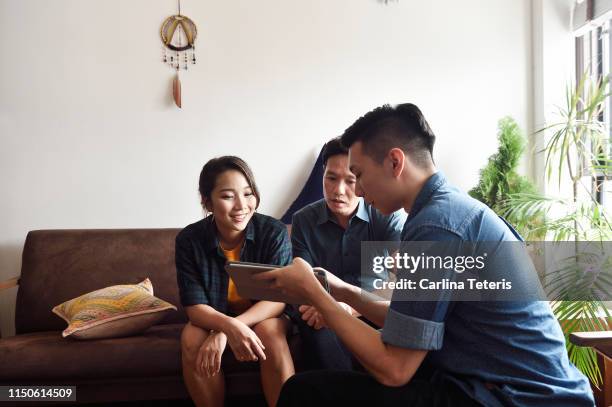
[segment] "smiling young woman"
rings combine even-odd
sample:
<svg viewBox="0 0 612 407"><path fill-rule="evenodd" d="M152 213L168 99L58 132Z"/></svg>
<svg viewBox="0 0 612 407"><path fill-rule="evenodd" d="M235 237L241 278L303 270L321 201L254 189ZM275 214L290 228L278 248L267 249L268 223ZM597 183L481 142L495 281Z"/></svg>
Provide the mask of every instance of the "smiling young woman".
<svg viewBox="0 0 612 407"><path fill-rule="evenodd" d="M176 238L176 267L180 296L189 318L181 337L183 375L187 387L196 406L223 406L225 389L221 359L228 343L237 361L259 361L265 397L269 405L275 405L283 383L295 373L286 338L290 322L281 315L286 304L264 301L254 302L238 295L235 285L224 269L226 261L244 261L270 264L285 265L291 263L291 247L285 226L279 220L255 212L261 199L251 170L242 159L232 156L224 156L210 160L204 166L200 175L199 184L202 206L208 216L182 230Z"/></svg>

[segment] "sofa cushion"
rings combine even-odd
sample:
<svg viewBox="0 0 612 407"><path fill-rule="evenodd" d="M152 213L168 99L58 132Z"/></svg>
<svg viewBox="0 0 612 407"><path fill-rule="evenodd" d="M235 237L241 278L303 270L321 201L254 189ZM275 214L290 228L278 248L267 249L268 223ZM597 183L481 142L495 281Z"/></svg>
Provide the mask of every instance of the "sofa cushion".
<svg viewBox="0 0 612 407"><path fill-rule="evenodd" d="M180 337L184 324L165 324L154 326L140 335L120 338L80 341L62 337L59 331L26 334L5 338L0 341L0 359L3 367L0 371L0 383L16 382L26 380L41 381L58 379L89 379L142 377L144 373L151 377L181 375ZM260 370L257 362L243 363L236 361L228 345L224 353L222 365L226 375ZM293 355L295 355L295 341L290 341Z"/></svg>
<svg viewBox="0 0 612 407"><path fill-rule="evenodd" d="M5 366L10 366L10 369L0 369L0 381L30 379L35 380L73 378L79 379L142 376L144 372L151 376L175 374L180 371L180 334L183 324L156 325L140 335L121 338L80 341L69 338L62 338L61 332L57 331L26 334L5 338L0 341L0 358Z"/></svg>
<svg viewBox="0 0 612 407"><path fill-rule="evenodd" d="M79 339L94 339L118 337L139 334L160 320L169 311L176 310L176 307L154 296L153 287L148 278L138 284L111 286L90 292L56 306L52 311L66 321L69 325L62 333L63 337L71 336Z"/></svg>

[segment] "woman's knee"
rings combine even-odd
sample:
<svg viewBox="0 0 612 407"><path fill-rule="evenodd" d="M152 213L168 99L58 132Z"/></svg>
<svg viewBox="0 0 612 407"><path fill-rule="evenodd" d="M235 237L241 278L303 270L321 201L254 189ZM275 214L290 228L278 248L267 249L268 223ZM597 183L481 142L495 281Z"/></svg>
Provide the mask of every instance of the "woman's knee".
<svg viewBox="0 0 612 407"><path fill-rule="evenodd" d="M286 342L287 321L280 318L270 318L256 324L253 329L254 331L261 340L265 346L270 346L279 342Z"/></svg>
<svg viewBox="0 0 612 407"><path fill-rule="evenodd" d="M183 357L191 358L195 358L200 347L208 335L207 331L192 324L188 322L183 329L181 335L181 349Z"/></svg>

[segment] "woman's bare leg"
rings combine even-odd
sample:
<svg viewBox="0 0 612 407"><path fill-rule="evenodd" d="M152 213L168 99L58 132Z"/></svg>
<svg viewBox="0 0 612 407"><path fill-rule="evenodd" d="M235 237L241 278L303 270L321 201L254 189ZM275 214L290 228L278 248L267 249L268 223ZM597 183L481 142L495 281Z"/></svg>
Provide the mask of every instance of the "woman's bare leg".
<svg viewBox="0 0 612 407"><path fill-rule="evenodd" d="M267 402L269 406L275 406L277 402L282 386L295 372L295 371L286 336L291 323L284 317L267 319L255 325L254 330L263 343L265 350L266 360L260 360L260 367L263 391Z"/></svg>
<svg viewBox="0 0 612 407"><path fill-rule="evenodd" d="M191 397L196 406L201 407L208 407L223 406L224 402L225 385L224 378L222 371L211 377L199 374L196 369L196 360L199 349L203 342L208 336L208 332L188 322L183 329L181 337L182 366L184 381Z"/></svg>

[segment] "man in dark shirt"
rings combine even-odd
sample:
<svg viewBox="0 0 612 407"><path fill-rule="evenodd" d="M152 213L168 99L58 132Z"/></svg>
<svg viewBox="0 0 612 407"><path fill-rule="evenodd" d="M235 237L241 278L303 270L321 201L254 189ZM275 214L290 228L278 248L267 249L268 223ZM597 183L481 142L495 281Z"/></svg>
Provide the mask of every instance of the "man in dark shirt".
<svg viewBox="0 0 612 407"><path fill-rule="evenodd" d="M373 279L382 276L362 275L360 267L361 255L361 242L366 241L399 241L406 214L401 210L386 216L382 214L355 194L355 177L348 167L348 150L340 141L339 137L331 140L325 145L322 152L324 169L323 182L324 198L304 207L293 215L291 239L294 257L300 257L314 267L322 267L347 282L358 287L370 286ZM350 355L332 331L324 327L324 321L314 307L302 304L297 313L294 309L291 316L297 324L303 340L308 368L341 369L352 369L353 365ZM360 316L349 305L343 304L345 310L355 316Z"/></svg>
<svg viewBox="0 0 612 407"><path fill-rule="evenodd" d="M339 138L334 138L324 145L322 154L324 170L323 181L324 198L302 208L293 215L291 239L294 257L300 257L315 267L322 267L349 283L357 286L371 285L371 281L375 276L362 275L360 268L361 241L399 241L402 228L406 219L406 213L401 209L389 215L384 215L355 194L356 180L348 165L348 149L342 145Z"/></svg>
<svg viewBox="0 0 612 407"><path fill-rule="evenodd" d="M563 334L546 301L450 301L444 297L425 302L397 300L395 291L390 305L366 299L359 288L348 284L328 273L331 296L321 287L308 264L300 259L295 259L293 265L261 274L258 278L272 281L279 290L308 298L325 320L369 374L354 372L301 373L286 382L279 400L278 406L326 405L453 406L594 406L593 398L588 381L568 360ZM409 214L402 233L403 241L454 242L518 242L521 237L490 209L449 184L443 174L436 169L432 157L435 137L420 110L413 103L392 107L387 105L373 110L355 122L344 134L341 141L350 148L349 157L350 167L357 179L357 192L383 213L389 214L403 207ZM346 314L337 301L345 302L382 328L382 333ZM508 280L521 286L531 278L527 270L516 266L504 269Z"/></svg>

